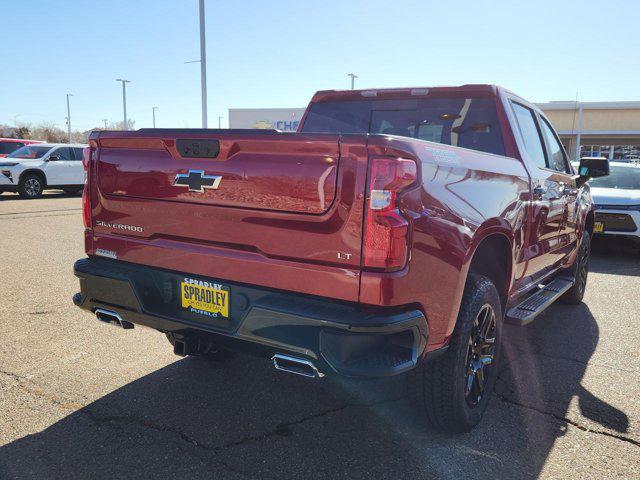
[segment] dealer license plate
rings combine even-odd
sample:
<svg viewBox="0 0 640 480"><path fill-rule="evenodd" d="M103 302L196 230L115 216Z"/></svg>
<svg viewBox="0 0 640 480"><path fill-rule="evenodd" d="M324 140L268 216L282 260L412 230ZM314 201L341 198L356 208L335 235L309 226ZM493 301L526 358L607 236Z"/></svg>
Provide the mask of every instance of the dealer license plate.
<svg viewBox="0 0 640 480"><path fill-rule="evenodd" d="M604 223L602 222L595 222L594 225L594 233L600 233L604 232Z"/></svg>
<svg viewBox="0 0 640 480"><path fill-rule="evenodd" d="M229 314L230 292L228 287L216 283L189 278L184 278L181 284L181 307L192 312L207 316L228 318Z"/></svg>

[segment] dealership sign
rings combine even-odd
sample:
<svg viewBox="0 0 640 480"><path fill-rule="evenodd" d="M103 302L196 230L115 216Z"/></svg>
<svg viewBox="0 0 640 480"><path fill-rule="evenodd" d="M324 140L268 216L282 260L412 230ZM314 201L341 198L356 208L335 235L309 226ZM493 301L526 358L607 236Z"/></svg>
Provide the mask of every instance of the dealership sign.
<svg viewBox="0 0 640 480"><path fill-rule="evenodd" d="M274 129L291 132L296 131L305 110L304 108L274 108L272 109L229 109L229 128L246 129Z"/></svg>

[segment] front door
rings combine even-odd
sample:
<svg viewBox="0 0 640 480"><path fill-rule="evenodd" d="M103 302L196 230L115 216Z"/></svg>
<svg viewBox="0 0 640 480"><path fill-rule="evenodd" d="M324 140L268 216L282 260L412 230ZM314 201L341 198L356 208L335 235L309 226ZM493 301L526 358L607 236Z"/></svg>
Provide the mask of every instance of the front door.
<svg viewBox="0 0 640 480"><path fill-rule="evenodd" d="M579 210L577 203L578 193L574 176L565 151L550 123L543 117L539 115L541 129L546 145L550 169L556 172L556 178L559 184L559 193L564 205L564 215L560 227L560 231L559 242L565 256L568 255L577 244L577 226Z"/></svg>
<svg viewBox="0 0 640 480"><path fill-rule="evenodd" d="M524 148L523 154L531 177L531 194L529 212L526 228L528 238L527 247L524 251L522 260L525 264L518 286L534 284L559 265L563 257L560 239L561 226L565 218L566 203L564 195L564 186L565 175L550 168L547 149L536 112L532 109L519 103L511 102L512 108L516 118L518 128Z"/></svg>
<svg viewBox="0 0 640 480"><path fill-rule="evenodd" d="M47 179L47 184L51 186L74 184L72 172L76 163L74 159L72 149L68 147L58 147L50 153L45 167L45 171Z"/></svg>

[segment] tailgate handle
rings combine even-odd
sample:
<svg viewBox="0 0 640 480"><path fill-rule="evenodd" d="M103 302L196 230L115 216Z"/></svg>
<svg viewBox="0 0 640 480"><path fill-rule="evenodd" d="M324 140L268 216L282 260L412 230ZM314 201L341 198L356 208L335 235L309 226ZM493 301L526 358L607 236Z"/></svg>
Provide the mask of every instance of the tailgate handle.
<svg viewBox="0 0 640 480"><path fill-rule="evenodd" d="M220 149L219 140L187 139L176 139L176 148L178 152L182 157L193 158L215 158L218 156Z"/></svg>

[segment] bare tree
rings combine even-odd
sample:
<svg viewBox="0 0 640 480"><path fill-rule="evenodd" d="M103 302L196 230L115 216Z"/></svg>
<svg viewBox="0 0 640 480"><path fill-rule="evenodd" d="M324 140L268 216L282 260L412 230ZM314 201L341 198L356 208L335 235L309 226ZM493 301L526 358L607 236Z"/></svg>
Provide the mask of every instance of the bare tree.
<svg viewBox="0 0 640 480"><path fill-rule="evenodd" d="M55 143L68 143L67 133L56 125L54 122L50 122L46 121L48 122L43 122L34 127L32 131L32 137L35 139L44 140L48 142Z"/></svg>

